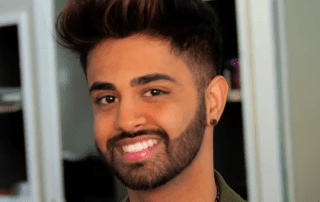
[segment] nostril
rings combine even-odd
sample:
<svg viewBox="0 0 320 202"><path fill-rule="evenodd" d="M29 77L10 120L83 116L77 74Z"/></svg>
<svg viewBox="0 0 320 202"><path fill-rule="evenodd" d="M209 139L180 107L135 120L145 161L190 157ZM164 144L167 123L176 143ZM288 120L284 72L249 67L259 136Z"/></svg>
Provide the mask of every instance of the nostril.
<svg viewBox="0 0 320 202"><path fill-rule="evenodd" d="M133 132L135 132L139 131L142 127L142 125L140 124L138 125L137 125L133 128Z"/></svg>

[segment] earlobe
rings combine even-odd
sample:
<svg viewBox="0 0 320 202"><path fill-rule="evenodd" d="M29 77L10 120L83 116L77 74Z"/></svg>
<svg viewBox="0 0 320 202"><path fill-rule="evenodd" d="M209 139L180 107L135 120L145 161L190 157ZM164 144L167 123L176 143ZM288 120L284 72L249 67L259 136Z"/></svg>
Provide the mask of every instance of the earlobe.
<svg viewBox="0 0 320 202"><path fill-rule="evenodd" d="M210 124L211 126L215 126L217 124L217 120L215 119L211 119Z"/></svg>
<svg viewBox="0 0 320 202"><path fill-rule="evenodd" d="M211 121L214 120L219 121L224 110L226 104L228 92L228 85L224 77L220 76L216 76L210 83L207 89L206 93L207 111L208 125L212 126L213 125Z"/></svg>

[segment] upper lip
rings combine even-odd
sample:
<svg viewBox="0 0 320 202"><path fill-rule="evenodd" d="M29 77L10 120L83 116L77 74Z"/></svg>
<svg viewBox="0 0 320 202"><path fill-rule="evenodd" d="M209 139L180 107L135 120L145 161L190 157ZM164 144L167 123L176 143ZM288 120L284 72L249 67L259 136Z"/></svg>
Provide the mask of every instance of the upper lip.
<svg viewBox="0 0 320 202"><path fill-rule="evenodd" d="M160 137L156 135L141 135L143 136L139 136L134 138L127 138L120 140L117 144L117 146L124 146L137 143L137 142L141 142L146 141L149 139L154 139L158 140L158 142L160 141Z"/></svg>

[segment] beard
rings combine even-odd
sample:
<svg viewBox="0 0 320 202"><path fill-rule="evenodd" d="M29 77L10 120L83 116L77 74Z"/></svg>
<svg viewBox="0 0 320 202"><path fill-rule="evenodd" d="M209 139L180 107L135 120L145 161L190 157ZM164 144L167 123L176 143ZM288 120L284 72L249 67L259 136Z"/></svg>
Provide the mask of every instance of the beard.
<svg viewBox="0 0 320 202"><path fill-rule="evenodd" d="M200 150L203 139L206 126L206 114L205 99L201 95L198 105L196 113L193 119L182 133L177 138L170 140L169 135L163 129L151 130L143 130L132 134L124 132L115 137L111 138L107 141L107 155L103 155L100 149L97 147L100 154L104 159L107 167L125 186L133 190L144 190L153 189L165 184L177 176L191 164ZM149 134L158 135L164 144L158 144L158 151L151 158L138 162L131 163L127 162L121 154L115 151L115 146L118 141L124 138L136 137L142 135L146 135Z"/></svg>

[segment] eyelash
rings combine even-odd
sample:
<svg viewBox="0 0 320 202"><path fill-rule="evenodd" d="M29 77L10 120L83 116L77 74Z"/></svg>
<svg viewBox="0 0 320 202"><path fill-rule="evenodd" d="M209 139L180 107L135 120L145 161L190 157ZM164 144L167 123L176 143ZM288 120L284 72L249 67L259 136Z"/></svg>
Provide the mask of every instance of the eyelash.
<svg viewBox="0 0 320 202"><path fill-rule="evenodd" d="M152 97L161 95L162 94L168 94L168 92L158 89L151 89L147 91L143 94L146 94L147 92L158 91L159 91L159 94L152 96ZM150 97L151 97L151 96L150 95Z"/></svg>
<svg viewBox="0 0 320 202"><path fill-rule="evenodd" d="M102 103L102 100L108 97L113 97L115 101L117 98L115 98L114 96L110 96L108 95L108 96L104 96L104 97L102 97L97 100L97 102L98 104L106 104L106 103ZM111 103L108 103L108 104L111 104ZM104 101L107 102L107 101ZM114 103L112 102L112 103Z"/></svg>
<svg viewBox="0 0 320 202"><path fill-rule="evenodd" d="M149 96L145 96L148 97L154 97L158 96L162 94L166 94L170 93L162 90L156 89L151 89L147 91L144 93L144 95L149 92L152 93L152 90L154 94L154 91L158 91L158 94L151 96L153 95ZM107 95L109 96L104 96L100 98L98 98L97 103L100 104L104 104L106 103L101 103L102 100L108 97L113 97L114 99L112 100L116 100L118 99L113 96ZM113 102L112 103L108 103L108 104L112 104Z"/></svg>

